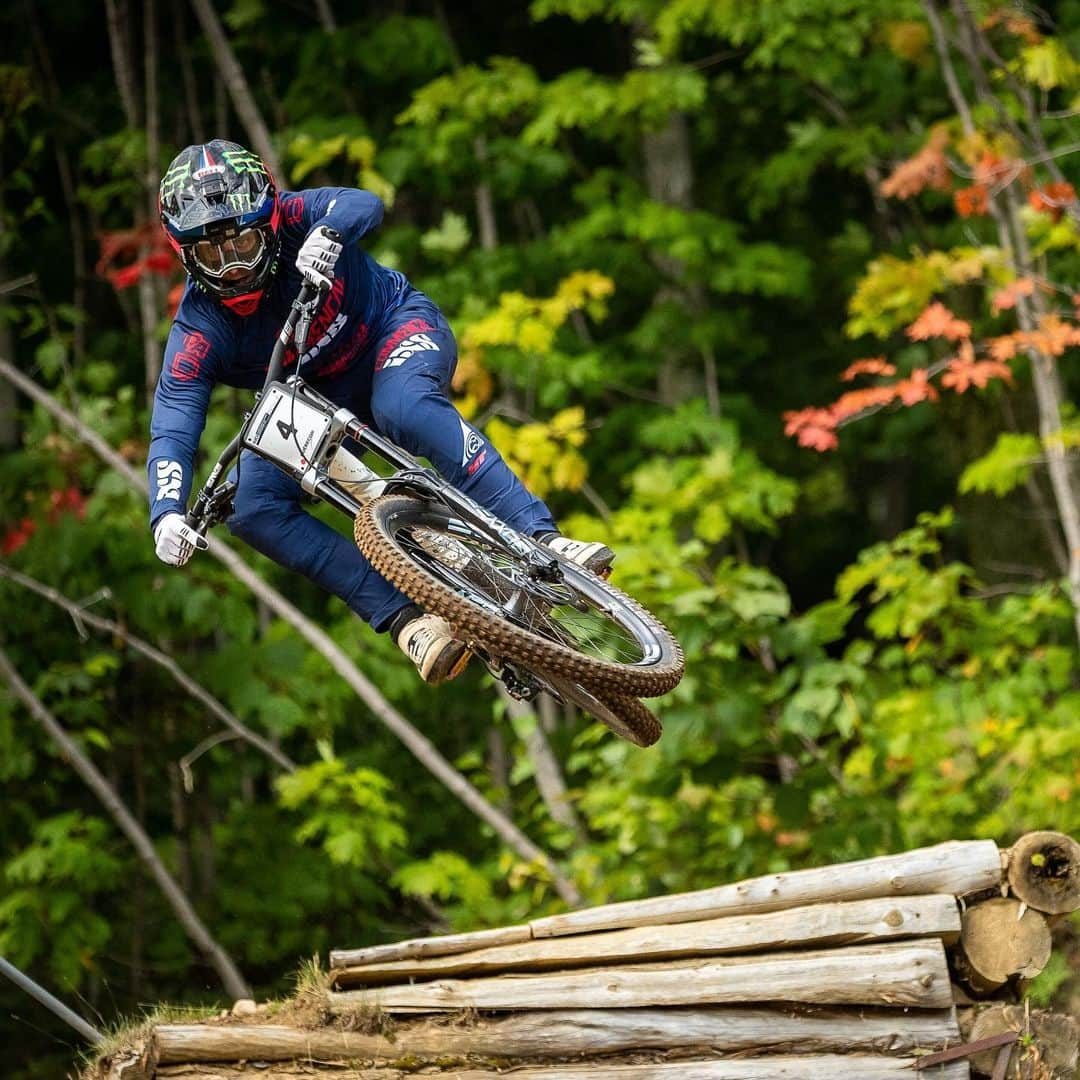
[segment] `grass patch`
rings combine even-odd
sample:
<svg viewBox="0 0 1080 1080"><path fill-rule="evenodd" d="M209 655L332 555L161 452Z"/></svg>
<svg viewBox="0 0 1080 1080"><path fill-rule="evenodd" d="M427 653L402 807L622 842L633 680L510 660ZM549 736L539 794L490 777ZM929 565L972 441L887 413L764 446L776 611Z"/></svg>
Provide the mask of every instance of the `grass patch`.
<svg viewBox="0 0 1080 1080"><path fill-rule="evenodd" d="M146 1009L140 1016L121 1019L106 1028L101 1042L83 1053L81 1065L82 1075L87 1078L96 1076L102 1062L126 1050L132 1050L146 1040L157 1025L172 1023L200 1023L218 1016L220 1005L189 1005L159 1004Z"/></svg>

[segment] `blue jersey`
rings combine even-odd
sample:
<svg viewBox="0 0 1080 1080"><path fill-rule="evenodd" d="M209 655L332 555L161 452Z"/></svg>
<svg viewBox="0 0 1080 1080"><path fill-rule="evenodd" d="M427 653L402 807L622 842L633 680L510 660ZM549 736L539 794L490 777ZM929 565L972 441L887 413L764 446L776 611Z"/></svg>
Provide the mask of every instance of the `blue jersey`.
<svg viewBox="0 0 1080 1080"><path fill-rule="evenodd" d="M151 526L167 512L183 512L192 485L194 463L213 387L219 383L248 390L262 387L276 338L303 283L295 262L301 245L315 226L325 225L343 234L343 249L335 266L333 285L311 327L303 360L306 376L333 377L357 363L370 362L369 346L378 340L384 322L414 291L404 275L382 266L359 248L355 241L378 226L384 213L381 200L371 192L342 188L321 188L280 193L282 212L278 264L254 313L240 317L188 281L170 332L154 400L148 461ZM294 348L285 355L286 372L297 363Z"/></svg>

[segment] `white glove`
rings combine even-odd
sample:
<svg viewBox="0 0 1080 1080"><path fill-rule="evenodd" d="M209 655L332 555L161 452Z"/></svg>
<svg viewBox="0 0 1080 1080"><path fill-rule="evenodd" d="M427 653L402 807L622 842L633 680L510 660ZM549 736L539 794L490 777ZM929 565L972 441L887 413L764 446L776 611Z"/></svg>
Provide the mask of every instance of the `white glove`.
<svg viewBox="0 0 1080 1080"><path fill-rule="evenodd" d="M299 251L296 265L306 280L322 289L329 289L333 280L335 264L342 250L342 244L332 239L326 226L319 226L308 235Z"/></svg>
<svg viewBox="0 0 1080 1080"><path fill-rule="evenodd" d="M175 513L168 513L159 521L154 530L155 550L158 558L165 563L176 566L184 566L197 548L204 550L208 548L208 540L186 524L183 514Z"/></svg>

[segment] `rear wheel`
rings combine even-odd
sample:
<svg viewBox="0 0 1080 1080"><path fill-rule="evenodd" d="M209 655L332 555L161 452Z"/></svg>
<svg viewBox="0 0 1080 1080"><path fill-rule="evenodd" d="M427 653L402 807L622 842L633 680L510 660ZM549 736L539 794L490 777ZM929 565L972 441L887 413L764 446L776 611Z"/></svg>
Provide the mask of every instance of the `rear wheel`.
<svg viewBox="0 0 1080 1080"><path fill-rule="evenodd" d="M636 698L608 698L602 701L581 686L556 679L548 678L550 685L563 700L575 705L591 717L602 722L616 734L641 747L651 746L659 740L663 730L660 721Z"/></svg>
<svg viewBox="0 0 1080 1080"><path fill-rule="evenodd" d="M354 521L355 541L377 571L418 604L447 618L461 637L482 643L489 651L548 677L579 685L599 698L622 700L662 695L678 684L683 672L682 652L672 635L655 617L635 601L596 576L544 550L539 561L519 555L497 537L456 517L445 507L407 496L385 495L368 503Z"/></svg>

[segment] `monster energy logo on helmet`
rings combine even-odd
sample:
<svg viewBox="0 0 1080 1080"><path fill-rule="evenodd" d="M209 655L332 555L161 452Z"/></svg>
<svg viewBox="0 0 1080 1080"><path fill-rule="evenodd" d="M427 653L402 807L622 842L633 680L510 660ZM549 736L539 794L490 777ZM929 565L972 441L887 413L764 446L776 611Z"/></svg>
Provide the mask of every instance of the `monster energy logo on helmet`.
<svg viewBox="0 0 1080 1080"><path fill-rule="evenodd" d="M238 173L254 173L259 175L268 176L267 170L261 159L250 151L239 147L235 149L227 149L223 151L222 156L224 162Z"/></svg>
<svg viewBox="0 0 1080 1080"><path fill-rule="evenodd" d="M160 187L160 194L163 201L168 197L173 195L176 191L191 174L191 163L189 159L182 162L172 164L162 179Z"/></svg>

